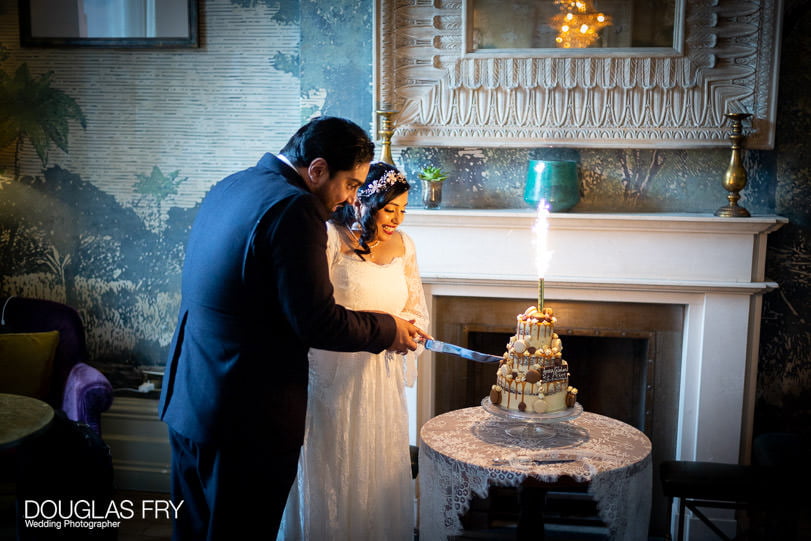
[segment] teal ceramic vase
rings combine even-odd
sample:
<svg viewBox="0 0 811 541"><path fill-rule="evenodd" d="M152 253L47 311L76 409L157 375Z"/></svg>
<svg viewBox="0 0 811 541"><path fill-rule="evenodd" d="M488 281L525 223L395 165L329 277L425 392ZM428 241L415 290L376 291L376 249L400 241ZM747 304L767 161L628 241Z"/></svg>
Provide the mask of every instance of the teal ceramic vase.
<svg viewBox="0 0 811 541"><path fill-rule="evenodd" d="M541 160L529 160L524 195L524 201L536 208L543 199L548 204L550 212L564 212L573 207L580 199L578 164L573 161Z"/></svg>

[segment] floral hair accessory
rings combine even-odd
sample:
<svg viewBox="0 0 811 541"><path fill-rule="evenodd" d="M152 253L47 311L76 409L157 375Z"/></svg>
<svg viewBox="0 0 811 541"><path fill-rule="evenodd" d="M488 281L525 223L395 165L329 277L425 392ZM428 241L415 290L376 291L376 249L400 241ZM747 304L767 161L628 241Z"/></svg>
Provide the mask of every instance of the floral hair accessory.
<svg viewBox="0 0 811 541"><path fill-rule="evenodd" d="M401 172L392 169L388 171L381 177L368 183L365 187L361 188L358 192L358 197L368 197L372 195L386 190L395 184L400 183L407 184L407 179Z"/></svg>

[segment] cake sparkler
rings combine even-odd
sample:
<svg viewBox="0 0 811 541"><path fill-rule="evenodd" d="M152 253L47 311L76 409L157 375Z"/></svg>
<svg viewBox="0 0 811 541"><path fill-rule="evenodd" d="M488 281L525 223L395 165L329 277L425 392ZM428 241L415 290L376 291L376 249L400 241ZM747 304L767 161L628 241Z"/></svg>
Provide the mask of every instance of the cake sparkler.
<svg viewBox="0 0 811 541"><path fill-rule="evenodd" d="M538 279L538 310L543 311L544 295L544 277L552 257L554 251L548 250L547 241L549 225L548 220L550 212L546 200L541 200L538 206L536 221L533 228L534 233L535 255L535 262Z"/></svg>

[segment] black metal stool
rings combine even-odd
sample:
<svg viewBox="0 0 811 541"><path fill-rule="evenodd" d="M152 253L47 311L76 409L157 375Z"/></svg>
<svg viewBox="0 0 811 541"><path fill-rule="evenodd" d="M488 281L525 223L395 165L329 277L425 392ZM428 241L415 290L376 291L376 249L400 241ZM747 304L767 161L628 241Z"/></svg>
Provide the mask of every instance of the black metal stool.
<svg viewBox="0 0 811 541"><path fill-rule="evenodd" d="M729 537L698 508L712 508L743 509L769 495L760 491L763 485L764 477L757 467L733 464L687 461L665 461L661 463L660 472L663 490L669 504L667 517L670 517L673 499L679 498L679 514L677 536L678 541L683 541L685 508L689 509L718 536L726 541L731 541Z"/></svg>
<svg viewBox="0 0 811 541"><path fill-rule="evenodd" d="M673 498L680 498L677 540L683 541L685 508L689 509L721 539L730 540L699 508L745 509L748 513L750 529L747 533L750 539L779 539L789 540L798 538L797 520L811 508L811 493L807 489L811 484L811 471L806 465L811 449L811 439L807 436L789 433L764 433L755 438L753 444L753 465L745 465L692 461L663 461L660 467L660 476L664 493L668 501L668 535Z"/></svg>

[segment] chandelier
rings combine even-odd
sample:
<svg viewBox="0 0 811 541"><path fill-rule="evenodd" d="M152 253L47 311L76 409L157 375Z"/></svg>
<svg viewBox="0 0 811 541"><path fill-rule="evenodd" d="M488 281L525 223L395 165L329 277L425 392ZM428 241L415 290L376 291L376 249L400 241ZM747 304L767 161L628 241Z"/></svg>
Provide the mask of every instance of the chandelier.
<svg viewBox="0 0 811 541"><path fill-rule="evenodd" d="M611 17L595 10L588 0L554 0L554 4L559 7L560 13L552 17L550 26L557 31L556 42L559 47L566 48L586 48L599 38L599 31L612 24Z"/></svg>

